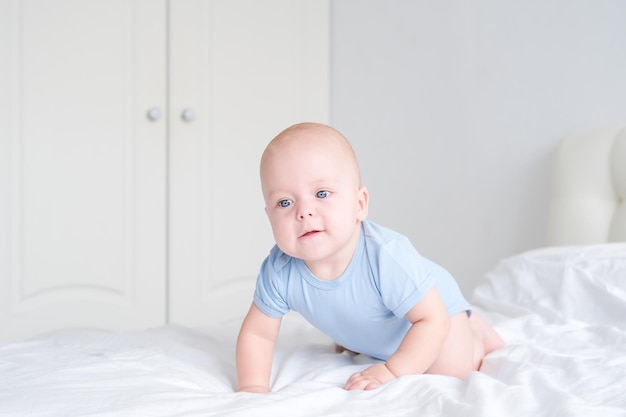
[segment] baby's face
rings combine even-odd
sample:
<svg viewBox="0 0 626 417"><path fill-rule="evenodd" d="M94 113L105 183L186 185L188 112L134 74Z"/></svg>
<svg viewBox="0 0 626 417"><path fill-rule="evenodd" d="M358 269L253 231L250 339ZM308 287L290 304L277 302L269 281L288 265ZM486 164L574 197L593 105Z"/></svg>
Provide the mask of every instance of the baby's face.
<svg viewBox="0 0 626 417"><path fill-rule="evenodd" d="M367 192L360 184L358 167L350 148L336 138L316 137L317 131L298 132L265 152L262 162L261 178L267 213L271 224L275 240L281 250L291 256L303 259L314 274L323 279L333 279L341 274L349 262L359 237L360 223L367 214ZM307 138L301 135L314 135Z"/></svg>

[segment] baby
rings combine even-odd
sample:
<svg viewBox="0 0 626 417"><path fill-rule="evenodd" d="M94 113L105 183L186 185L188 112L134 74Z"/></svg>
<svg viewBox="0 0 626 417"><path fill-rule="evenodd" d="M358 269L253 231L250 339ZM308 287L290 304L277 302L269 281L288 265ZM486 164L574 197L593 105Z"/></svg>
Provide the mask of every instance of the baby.
<svg viewBox="0 0 626 417"><path fill-rule="evenodd" d="M446 270L419 254L406 237L366 220L368 212L368 191L361 183L357 159L348 141L335 129L322 124L302 123L286 129L270 142L262 155L260 171L263 196L276 244L261 266L253 303L242 324L237 343L237 391L264 393L269 391L274 348L283 315L290 310L296 311L346 349L384 361L352 375L343 387L348 390L370 390L403 375L429 373L465 378L471 371L479 370L484 355L504 345L502 340L486 321L474 313L453 278Z"/></svg>

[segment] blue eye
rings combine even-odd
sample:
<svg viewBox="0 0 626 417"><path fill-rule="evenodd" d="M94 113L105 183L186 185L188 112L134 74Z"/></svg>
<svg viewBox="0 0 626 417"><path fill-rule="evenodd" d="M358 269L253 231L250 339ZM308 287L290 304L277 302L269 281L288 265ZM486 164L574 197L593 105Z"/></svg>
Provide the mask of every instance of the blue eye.
<svg viewBox="0 0 626 417"><path fill-rule="evenodd" d="M325 190L321 190L316 193L316 197L322 199L326 198L330 195L329 191Z"/></svg>
<svg viewBox="0 0 626 417"><path fill-rule="evenodd" d="M288 206L292 205L293 201L288 199L283 199L285 200L280 200L278 203L279 206L284 208L285 207L290 207Z"/></svg>

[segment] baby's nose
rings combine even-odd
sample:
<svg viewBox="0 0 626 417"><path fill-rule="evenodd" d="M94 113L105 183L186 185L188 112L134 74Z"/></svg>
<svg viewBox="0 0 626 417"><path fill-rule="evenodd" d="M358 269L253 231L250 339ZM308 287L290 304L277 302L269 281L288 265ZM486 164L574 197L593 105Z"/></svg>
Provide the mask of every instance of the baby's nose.
<svg viewBox="0 0 626 417"><path fill-rule="evenodd" d="M313 217L313 215L314 215L312 210L308 208L304 208L298 211L298 219L301 220L302 220L308 217Z"/></svg>

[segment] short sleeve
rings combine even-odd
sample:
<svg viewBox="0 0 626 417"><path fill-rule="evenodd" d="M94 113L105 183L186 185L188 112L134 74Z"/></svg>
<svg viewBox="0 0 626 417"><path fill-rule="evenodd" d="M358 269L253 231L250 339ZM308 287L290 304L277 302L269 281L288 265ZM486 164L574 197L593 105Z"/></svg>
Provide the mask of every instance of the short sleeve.
<svg viewBox="0 0 626 417"><path fill-rule="evenodd" d="M273 250L271 254L264 260L257 278L256 287L254 295L254 303L263 313L273 318L279 318L285 315L290 309L286 300L287 277L283 277L284 268L276 269L276 263L277 253Z"/></svg>
<svg viewBox="0 0 626 417"><path fill-rule="evenodd" d="M397 317L403 317L413 306L419 302L434 285L434 278L426 261L406 238L398 238L384 243L380 248L378 259L379 288L383 302L390 311Z"/></svg>

